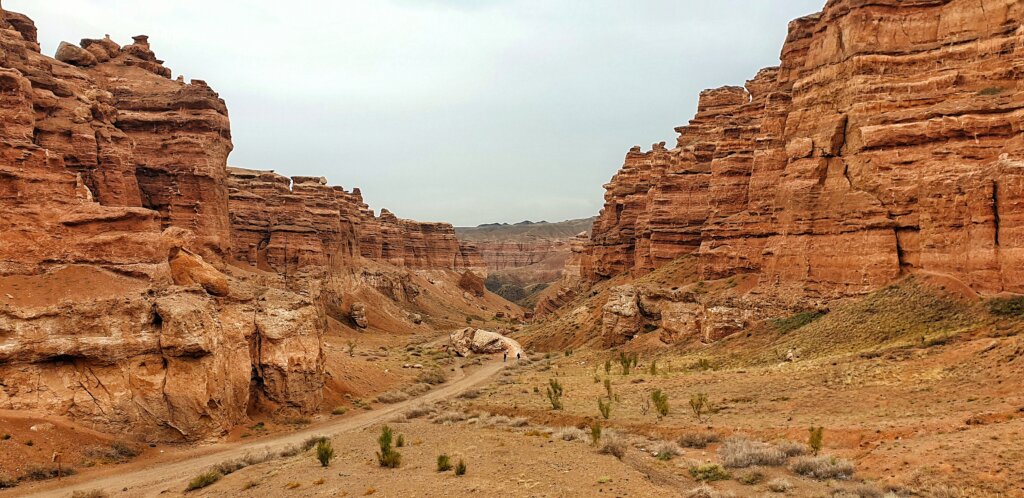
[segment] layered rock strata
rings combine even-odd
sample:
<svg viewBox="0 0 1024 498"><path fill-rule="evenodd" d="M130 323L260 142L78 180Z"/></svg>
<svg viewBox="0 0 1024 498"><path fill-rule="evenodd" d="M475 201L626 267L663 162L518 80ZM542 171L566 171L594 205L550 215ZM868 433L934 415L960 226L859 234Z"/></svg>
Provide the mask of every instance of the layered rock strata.
<svg viewBox="0 0 1024 498"><path fill-rule="evenodd" d="M809 296L840 296L873 290L908 272L933 272L953 276L981 293L1024 292L1024 78L1024 4L1015 0L984 1L950 0L896 1L830 0L820 13L792 21L779 67L765 69L743 87L726 87L701 93L696 118L678 129L677 145L670 149L659 143L648 153L634 147L606 189L605 202L587 252L592 264L585 276L590 282L626 272L643 274L685 254L697 255L702 278L715 279L739 273L757 274L760 288L786 287Z"/></svg>

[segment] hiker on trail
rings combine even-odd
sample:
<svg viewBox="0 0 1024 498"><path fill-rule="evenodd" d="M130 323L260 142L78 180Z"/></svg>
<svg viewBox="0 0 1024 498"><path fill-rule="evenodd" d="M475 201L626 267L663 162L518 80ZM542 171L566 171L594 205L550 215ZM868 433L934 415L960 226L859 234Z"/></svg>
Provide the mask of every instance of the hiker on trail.
<svg viewBox="0 0 1024 498"><path fill-rule="evenodd" d="M517 353L516 357L517 361L521 359L521 352L517 352Z"/></svg>
<svg viewBox="0 0 1024 498"><path fill-rule="evenodd" d="M507 362L507 359L508 355L507 351L505 351L503 357L503 362Z"/></svg>

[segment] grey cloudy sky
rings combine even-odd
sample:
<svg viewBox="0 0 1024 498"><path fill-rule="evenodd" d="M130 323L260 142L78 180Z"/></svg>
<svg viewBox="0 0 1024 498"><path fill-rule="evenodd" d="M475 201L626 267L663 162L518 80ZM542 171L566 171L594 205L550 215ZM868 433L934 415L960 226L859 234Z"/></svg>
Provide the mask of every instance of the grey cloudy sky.
<svg viewBox="0 0 1024 498"><path fill-rule="evenodd" d="M762 67L776 64L789 20L820 10L825 0L346 0L331 1L207 0L3 0L4 8L25 13L38 23L43 51L52 56L59 41L109 35L126 44L134 34L149 34L154 51L176 75L207 80L227 101L231 115L235 149L229 161L233 165L295 175L326 176L332 184L360 188L373 209L385 207L403 217L461 225L543 219L552 221L593 216L604 202L602 185L616 172L629 146L674 140L673 128L692 117L700 89L742 83Z"/></svg>

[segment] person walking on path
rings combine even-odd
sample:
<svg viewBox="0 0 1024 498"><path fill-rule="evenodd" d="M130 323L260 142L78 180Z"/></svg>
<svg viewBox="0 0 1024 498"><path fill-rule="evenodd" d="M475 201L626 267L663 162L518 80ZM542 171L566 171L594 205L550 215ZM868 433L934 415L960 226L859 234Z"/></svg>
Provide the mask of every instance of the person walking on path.
<svg viewBox="0 0 1024 498"><path fill-rule="evenodd" d="M503 355L503 363L506 362L507 362L508 353L506 350Z"/></svg>

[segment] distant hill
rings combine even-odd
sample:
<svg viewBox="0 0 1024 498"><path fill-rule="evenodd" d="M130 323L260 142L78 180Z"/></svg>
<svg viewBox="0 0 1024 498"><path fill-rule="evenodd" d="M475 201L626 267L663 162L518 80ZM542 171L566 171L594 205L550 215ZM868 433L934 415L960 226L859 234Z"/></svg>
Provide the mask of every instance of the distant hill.
<svg viewBox="0 0 1024 498"><path fill-rule="evenodd" d="M519 242L538 239L568 239L582 232L590 232L595 217L551 223L545 221L537 222L525 221L514 224L500 223L480 225L476 227L455 227L456 233L461 240L472 242Z"/></svg>

